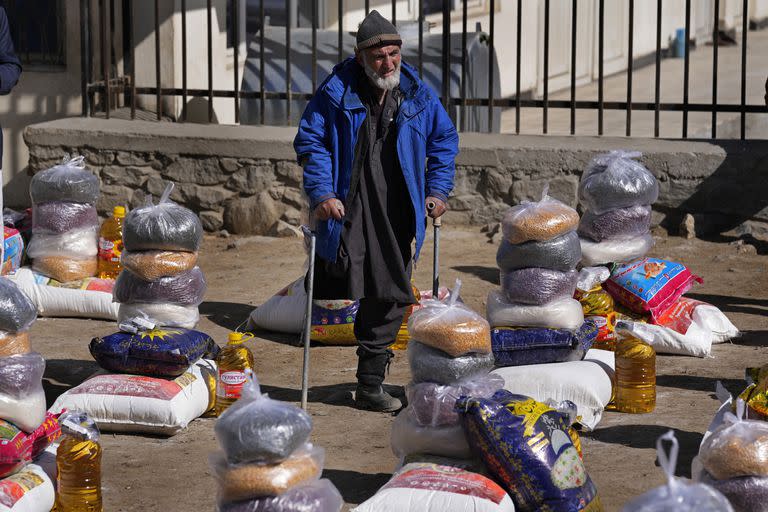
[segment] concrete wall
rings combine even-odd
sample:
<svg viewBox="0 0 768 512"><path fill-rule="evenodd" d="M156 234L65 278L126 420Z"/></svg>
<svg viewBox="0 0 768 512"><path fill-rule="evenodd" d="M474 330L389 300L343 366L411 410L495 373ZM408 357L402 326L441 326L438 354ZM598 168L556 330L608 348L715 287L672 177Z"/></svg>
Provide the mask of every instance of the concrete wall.
<svg viewBox="0 0 768 512"><path fill-rule="evenodd" d="M221 126L214 130L199 125L73 118L28 127L24 135L30 150L29 168L33 173L54 164L65 151L85 154L89 167L102 178L102 197L98 203L102 215L119 203L134 207L144 203L147 195L160 196L166 179L178 183L172 198L199 213L207 230L225 229L235 233L277 234L301 223L308 210L300 188L302 170L295 164L292 143L296 128L241 126ZM655 206L657 222L664 216L673 227L684 212L699 214L700 226L719 231L743 225L765 232L768 225L768 167L762 164L768 157L768 142L707 142L609 138L494 135L466 133L461 136L461 152L457 160L457 174L447 222L481 224L498 220L510 204L539 197L545 184L550 184L550 194L575 207L580 174L594 154L613 149L632 149L644 152L643 162L658 177L661 193Z"/></svg>

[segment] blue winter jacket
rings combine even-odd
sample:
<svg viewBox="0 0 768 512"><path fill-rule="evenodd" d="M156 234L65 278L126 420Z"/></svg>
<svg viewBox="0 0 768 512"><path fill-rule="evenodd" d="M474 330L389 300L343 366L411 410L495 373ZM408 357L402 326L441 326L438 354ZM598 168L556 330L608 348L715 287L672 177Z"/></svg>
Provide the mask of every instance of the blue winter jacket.
<svg viewBox="0 0 768 512"><path fill-rule="evenodd" d="M326 199L337 198L346 202L350 184L357 135L366 115L366 110L356 91L356 83L362 70L354 58L349 58L334 68L333 72L320 86L303 114L294 143L299 162L303 167L304 189L309 198L311 210ZM400 85L404 97L393 126L397 131L397 149L399 159L415 215L416 248L413 259L417 259L425 236L425 196L432 196L446 201L452 189L455 170L455 158L458 152L458 135L453 124L432 89L421 81L415 69L402 62ZM317 255L326 260L335 262L340 240L343 223L332 218L317 224Z"/></svg>

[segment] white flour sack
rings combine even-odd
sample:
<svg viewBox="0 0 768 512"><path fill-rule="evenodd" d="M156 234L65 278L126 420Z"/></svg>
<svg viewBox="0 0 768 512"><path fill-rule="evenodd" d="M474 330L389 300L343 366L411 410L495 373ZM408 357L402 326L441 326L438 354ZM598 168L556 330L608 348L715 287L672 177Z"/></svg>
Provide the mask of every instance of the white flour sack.
<svg viewBox="0 0 768 512"><path fill-rule="evenodd" d="M189 368L187 372L174 379L169 379L123 374L97 374L59 397L49 410L58 412L63 409L83 411L96 421L99 428L103 431L173 435L186 428L189 423L210 409L215 399L215 390L210 386L215 385L216 366L213 361L201 359Z"/></svg>
<svg viewBox="0 0 768 512"><path fill-rule="evenodd" d="M18 472L0 481L0 512L48 512L54 507L55 496L54 485L49 477L39 465L30 464Z"/></svg>
<svg viewBox="0 0 768 512"><path fill-rule="evenodd" d="M458 467L424 462L406 464L372 497L352 511L355 512L515 512L515 507L509 495L497 484L485 476Z"/></svg>

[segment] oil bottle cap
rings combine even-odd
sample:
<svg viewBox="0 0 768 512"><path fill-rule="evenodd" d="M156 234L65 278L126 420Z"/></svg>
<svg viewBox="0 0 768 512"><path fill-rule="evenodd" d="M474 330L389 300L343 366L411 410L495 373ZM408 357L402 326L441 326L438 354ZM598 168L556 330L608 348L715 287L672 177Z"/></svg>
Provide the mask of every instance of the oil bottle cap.
<svg viewBox="0 0 768 512"><path fill-rule="evenodd" d="M121 206L115 206L113 209L113 216L116 217L125 217L126 213L125 207Z"/></svg>

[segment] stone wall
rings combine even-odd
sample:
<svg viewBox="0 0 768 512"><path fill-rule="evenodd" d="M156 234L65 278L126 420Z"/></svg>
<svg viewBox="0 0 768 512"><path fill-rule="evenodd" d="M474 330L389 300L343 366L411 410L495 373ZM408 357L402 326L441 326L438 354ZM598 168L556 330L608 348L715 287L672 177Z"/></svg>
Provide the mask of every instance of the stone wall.
<svg viewBox="0 0 768 512"><path fill-rule="evenodd" d="M98 208L103 215L118 203L134 207L144 204L148 195L160 196L168 180L177 184L171 198L199 213L207 231L225 229L232 233L284 235L296 234L292 227L304 222L308 210L301 189L301 168L296 164L292 144L295 128L182 124L74 118L30 126L24 136L30 150L29 173L33 173L55 164L65 152L84 154L89 167L102 178L102 195ZM552 195L576 207L579 176L593 155L618 148L643 151L642 161L659 178L661 194L655 208L655 220L675 227L684 213L696 214L698 226L709 231L748 226L754 231L768 231L768 143L762 141L740 142L673 141L646 139L493 135L468 133L461 135L461 152L457 160L457 173L447 223L484 224L498 220L512 203L539 198L546 183ZM6 198L7 204L15 204L14 198Z"/></svg>

